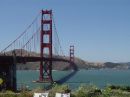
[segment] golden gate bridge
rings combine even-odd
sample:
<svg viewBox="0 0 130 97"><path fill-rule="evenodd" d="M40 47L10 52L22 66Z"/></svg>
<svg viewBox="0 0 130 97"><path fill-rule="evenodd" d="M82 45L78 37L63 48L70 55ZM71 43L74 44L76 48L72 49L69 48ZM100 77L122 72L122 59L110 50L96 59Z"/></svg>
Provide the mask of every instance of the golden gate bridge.
<svg viewBox="0 0 130 97"><path fill-rule="evenodd" d="M11 89L16 90L16 65L17 63L36 62L40 61L39 68L39 79L35 81L37 82L42 83L48 82L49 83L53 83L54 81L52 75L52 67L53 61L61 62L59 61L67 62L71 64L74 64L74 47L72 44L70 47L70 57L69 59L65 57L58 35L53 15L52 10L42 10L33 21L25 30L24 32L20 34L17 38L4 49L0 52L0 79L2 79L4 80L2 84L0 84L0 88L3 89L3 88L7 89ZM36 57L36 53L40 53L37 55ZM63 57L58 57L59 55ZM38 22L40 21L41 23Z"/></svg>

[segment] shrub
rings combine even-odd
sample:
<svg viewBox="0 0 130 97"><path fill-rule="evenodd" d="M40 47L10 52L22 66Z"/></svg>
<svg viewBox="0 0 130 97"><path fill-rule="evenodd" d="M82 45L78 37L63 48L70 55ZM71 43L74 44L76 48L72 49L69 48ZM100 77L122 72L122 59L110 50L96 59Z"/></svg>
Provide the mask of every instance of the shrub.
<svg viewBox="0 0 130 97"><path fill-rule="evenodd" d="M97 86L91 85L81 85L77 91L75 93L76 97L96 97L101 94L102 94L101 90L96 87Z"/></svg>
<svg viewBox="0 0 130 97"><path fill-rule="evenodd" d="M33 97L33 94L29 92L25 91L23 92L22 92L17 96L20 97Z"/></svg>
<svg viewBox="0 0 130 97"><path fill-rule="evenodd" d="M108 85L107 87L111 89L119 90L128 91L129 93L130 89L130 86L125 86L113 85Z"/></svg>
<svg viewBox="0 0 130 97"><path fill-rule="evenodd" d="M69 93L70 91L69 86L67 85L59 85L55 84L57 85L53 86L49 93L49 97L55 97L55 95L57 92L60 93Z"/></svg>
<svg viewBox="0 0 130 97"><path fill-rule="evenodd" d="M38 87L36 88L31 91L31 93L38 92L42 92L46 91L42 88L40 87Z"/></svg>

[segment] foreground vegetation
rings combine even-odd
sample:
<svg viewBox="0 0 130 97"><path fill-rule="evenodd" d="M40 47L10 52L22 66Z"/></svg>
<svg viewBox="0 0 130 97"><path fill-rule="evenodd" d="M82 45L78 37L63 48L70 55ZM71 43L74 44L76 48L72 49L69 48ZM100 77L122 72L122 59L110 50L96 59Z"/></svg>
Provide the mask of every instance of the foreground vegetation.
<svg viewBox="0 0 130 97"><path fill-rule="evenodd" d="M105 88L104 89L100 89L93 85L82 85L76 90L70 91L72 90L70 90L68 85L55 85L51 88L53 89L48 90L49 94L49 97L55 97L55 93L57 92L62 93L71 93L71 97L130 97L130 87L128 86L119 86L109 85ZM19 93L15 93L11 91L4 91L0 92L0 97L33 97L34 92L43 92L48 91L40 88L38 88L36 89L31 91L23 90Z"/></svg>

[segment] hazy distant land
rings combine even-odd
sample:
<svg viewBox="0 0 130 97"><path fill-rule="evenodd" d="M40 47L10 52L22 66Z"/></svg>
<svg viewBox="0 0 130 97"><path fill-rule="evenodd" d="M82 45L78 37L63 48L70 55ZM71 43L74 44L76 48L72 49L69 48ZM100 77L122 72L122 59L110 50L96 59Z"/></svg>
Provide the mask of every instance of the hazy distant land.
<svg viewBox="0 0 130 97"><path fill-rule="evenodd" d="M105 62L104 63L100 62L90 62L83 60L80 58L75 58L75 64L78 69L119 69L117 70L126 69L130 69L130 62L123 63L119 63ZM37 62L29 62L31 63L21 64L17 64L17 70L38 70L39 68L39 64L41 63ZM68 70L72 69L69 63L59 62L53 62L53 70ZM23 55L25 55L29 53L31 55L35 56L39 56L39 54L34 52L30 52L30 53L26 51L23 50ZM15 50L17 56L18 54L19 56L20 50ZM53 56L55 57L59 57L64 58L63 56ZM69 57L64 57L67 59L69 59ZM9 51L8 53L10 53Z"/></svg>

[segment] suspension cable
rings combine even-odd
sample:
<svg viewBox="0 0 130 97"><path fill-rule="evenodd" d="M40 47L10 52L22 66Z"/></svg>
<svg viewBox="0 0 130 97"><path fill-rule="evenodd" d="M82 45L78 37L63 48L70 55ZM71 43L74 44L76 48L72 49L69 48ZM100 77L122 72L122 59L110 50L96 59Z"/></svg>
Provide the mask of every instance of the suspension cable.
<svg viewBox="0 0 130 97"><path fill-rule="evenodd" d="M40 30L40 28L38 29L37 30L26 43L27 44L24 44L22 48L23 50L27 45L28 43L29 45L29 42L33 39L36 34L37 36L37 34Z"/></svg>
<svg viewBox="0 0 130 97"><path fill-rule="evenodd" d="M38 14L34 19L32 22L21 34L12 42L4 49L0 52L2 53L6 51L6 49L7 49L12 45L25 34L28 30L28 29L32 28L31 27L37 20L40 15L40 13L38 13Z"/></svg>
<svg viewBox="0 0 130 97"><path fill-rule="evenodd" d="M58 34L56 27L55 20L54 21L54 16L53 14L52 18L54 26L54 29L56 33L58 40L61 52L64 57L65 55L62 48Z"/></svg>

